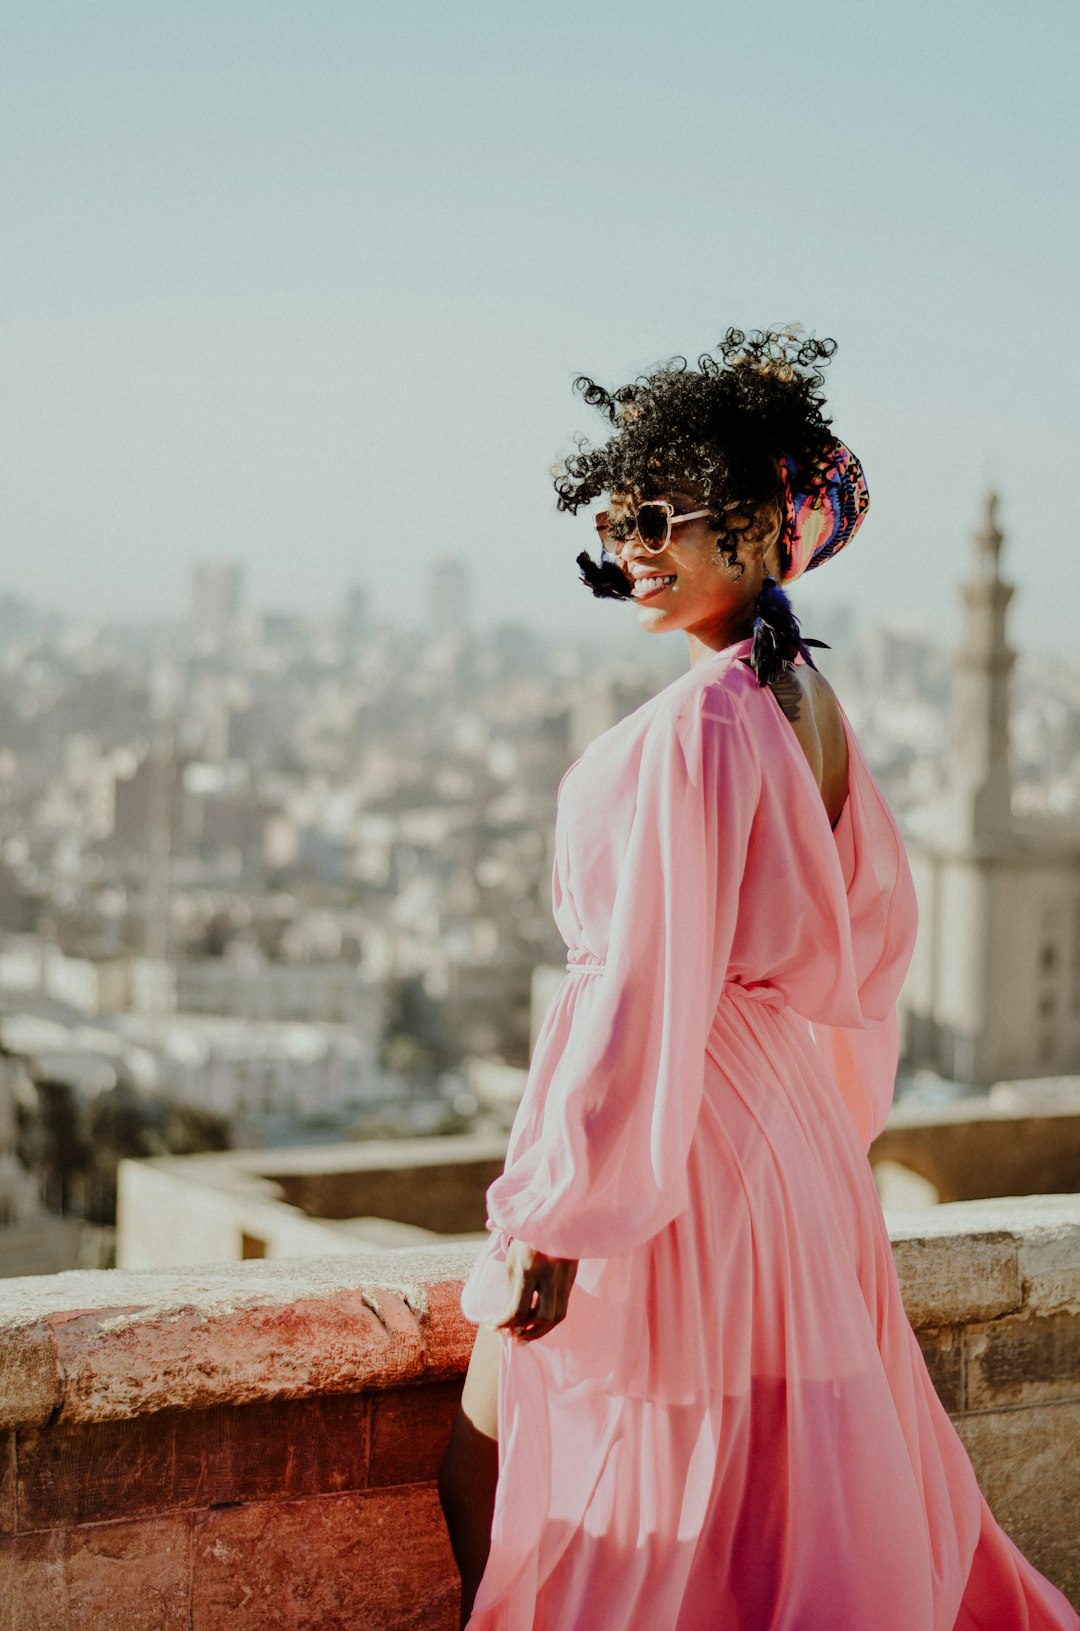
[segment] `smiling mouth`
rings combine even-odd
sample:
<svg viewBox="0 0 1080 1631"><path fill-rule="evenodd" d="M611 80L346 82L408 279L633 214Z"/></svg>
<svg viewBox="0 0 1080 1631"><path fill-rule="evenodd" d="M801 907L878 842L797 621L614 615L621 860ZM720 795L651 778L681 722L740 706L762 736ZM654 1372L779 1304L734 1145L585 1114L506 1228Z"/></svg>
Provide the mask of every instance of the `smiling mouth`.
<svg viewBox="0 0 1080 1631"><path fill-rule="evenodd" d="M652 598L670 587L675 581L675 575L658 575L637 580L631 592L631 597L638 601L644 601Z"/></svg>

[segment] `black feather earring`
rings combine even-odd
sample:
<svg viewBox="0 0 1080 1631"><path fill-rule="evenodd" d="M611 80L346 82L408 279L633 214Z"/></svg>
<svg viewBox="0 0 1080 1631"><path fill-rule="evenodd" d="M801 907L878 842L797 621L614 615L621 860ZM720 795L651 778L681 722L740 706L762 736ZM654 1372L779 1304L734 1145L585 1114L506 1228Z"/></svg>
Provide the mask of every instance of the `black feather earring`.
<svg viewBox="0 0 1080 1631"><path fill-rule="evenodd" d="M797 655L801 654L810 666L814 666L808 647L828 648L826 642L802 637L799 621L788 598L774 578L766 576L756 599L751 652L745 660L752 669L760 687L774 684Z"/></svg>

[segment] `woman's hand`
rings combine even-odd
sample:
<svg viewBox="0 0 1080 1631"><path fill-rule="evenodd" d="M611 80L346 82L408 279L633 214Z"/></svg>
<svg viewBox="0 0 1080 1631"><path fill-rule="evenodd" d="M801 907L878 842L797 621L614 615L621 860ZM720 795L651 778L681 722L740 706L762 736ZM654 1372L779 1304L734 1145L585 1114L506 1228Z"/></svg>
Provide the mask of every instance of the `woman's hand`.
<svg viewBox="0 0 1080 1631"><path fill-rule="evenodd" d="M516 1340L530 1341L543 1336L565 1318L571 1289L577 1272L578 1260L549 1257L518 1240L510 1239L506 1260L509 1301L507 1311L494 1328L508 1328Z"/></svg>

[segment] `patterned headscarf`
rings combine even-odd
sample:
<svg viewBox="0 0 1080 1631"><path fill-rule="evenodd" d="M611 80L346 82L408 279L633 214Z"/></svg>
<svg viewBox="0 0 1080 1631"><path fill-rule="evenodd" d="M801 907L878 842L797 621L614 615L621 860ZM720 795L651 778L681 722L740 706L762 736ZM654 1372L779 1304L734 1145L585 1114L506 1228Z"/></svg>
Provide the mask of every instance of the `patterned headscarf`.
<svg viewBox="0 0 1080 1631"><path fill-rule="evenodd" d="M781 583L786 585L835 555L853 538L869 506L869 493L860 461L844 443L836 441L819 481L809 491L801 485L801 473L796 461L786 454L779 459L785 517L780 533ZM581 580L597 598L628 599L632 587L613 555L602 549L599 566L585 551L577 556Z"/></svg>
<svg viewBox="0 0 1080 1631"><path fill-rule="evenodd" d="M798 465L786 455L779 460L785 512L785 518L780 537L782 567L779 581L786 585L830 558L845 546L855 534L869 506L869 494L861 463L846 445L836 441L831 459L823 471L823 485L815 491L800 491Z"/></svg>

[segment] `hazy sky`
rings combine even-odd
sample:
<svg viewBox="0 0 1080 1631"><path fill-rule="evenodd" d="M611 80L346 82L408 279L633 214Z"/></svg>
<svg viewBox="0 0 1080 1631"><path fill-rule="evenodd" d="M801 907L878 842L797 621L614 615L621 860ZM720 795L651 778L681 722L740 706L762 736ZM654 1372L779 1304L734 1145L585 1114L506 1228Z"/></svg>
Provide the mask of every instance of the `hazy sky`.
<svg viewBox="0 0 1080 1631"><path fill-rule="evenodd" d="M555 513L546 467L592 419L569 390L580 369L615 383L677 351L697 355L727 328L794 320L840 341L829 390L837 429L865 461L874 504L857 543L820 575L818 594L953 629L956 589L988 475L1001 488L1011 574L1022 581L1014 635L1076 645L1080 557L1072 477L1080 444L1075 385L1080 347L1077 234L1080 12L1075 0L896 3L546 0L546 4L337 0L7 1L0 26L3 340L0 586L68 611L168 613L183 604L191 560L202 555L241 559L255 604L330 611L352 582L368 582L381 613L425 606L427 563L449 553L475 563L477 616L604 627L634 611L591 599L573 565L591 527Z"/></svg>

